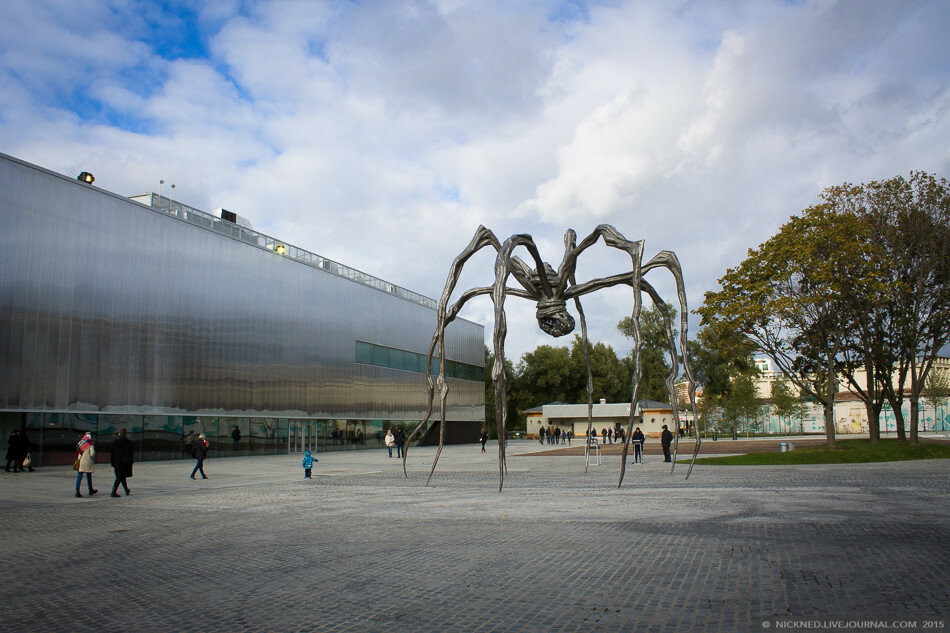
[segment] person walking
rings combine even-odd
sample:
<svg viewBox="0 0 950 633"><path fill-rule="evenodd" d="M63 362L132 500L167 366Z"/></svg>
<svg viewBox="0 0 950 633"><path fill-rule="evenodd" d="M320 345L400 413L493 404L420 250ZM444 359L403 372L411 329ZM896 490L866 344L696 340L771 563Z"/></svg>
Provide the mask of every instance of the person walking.
<svg viewBox="0 0 950 633"><path fill-rule="evenodd" d="M111 450L110 461L115 473L115 479L110 497L118 498L117 490L120 485L123 487L126 497L131 493L126 479L133 476L134 446L132 442L128 437L128 430L125 428L121 428L118 433Z"/></svg>
<svg viewBox="0 0 950 633"><path fill-rule="evenodd" d="M36 470L34 466L31 453L34 446L30 440L28 435L25 431L20 434L19 440L20 444L19 458L20 456L20 471L26 470L33 472Z"/></svg>
<svg viewBox="0 0 950 633"><path fill-rule="evenodd" d="M392 452L395 445L395 437L391 428L387 430L384 441L386 447L388 451L388 458L392 458Z"/></svg>
<svg viewBox="0 0 950 633"><path fill-rule="evenodd" d="M486 444L489 438L487 431L483 429L479 437L479 441L481 444L481 452L484 453L486 452Z"/></svg>
<svg viewBox="0 0 950 633"><path fill-rule="evenodd" d="M23 458L19 455L21 448L20 436L19 429L13 429L8 438L8 445L6 455L6 472L11 472L10 466L13 462L13 473L21 472Z"/></svg>
<svg viewBox="0 0 950 633"><path fill-rule="evenodd" d="M96 452L92 438L91 433L86 432L77 445L75 456L78 460L75 497L83 497L80 491L83 475L86 475L89 496L95 495L99 490L93 488L92 479L92 474L95 470L95 456Z"/></svg>
<svg viewBox="0 0 950 633"><path fill-rule="evenodd" d="M642 451L645 440L644 435L638 426L631 436L631 438L634 448L634 463L642 463Z"/></svg>
<svg viewBox="0 0 950 633"><path fill-rule="evenodd" d="M203 479L208 479L203 469L203 460L207 457L209 445L202 432L198 437L193 446L192 453L193 456L196 460L196 464L190 476L193 480L197 472L201 473Z"/></svg>
<svg viewBox="0 0 950 633"><path fill-rule="evenodd" d="M397 427L395 434L395 443L397 451L397 458L402 458L403 456L404 447L406 438L404 433L401 428Z"/></svg>
<svg viewBox="0 0 950 633"><path fill-rule="evenodd" d="M664 455L664 462L671 462L670 446L673 439L673 435L668 429L667 425L662 425L663 430L661 434L661 442Z"/></svg>

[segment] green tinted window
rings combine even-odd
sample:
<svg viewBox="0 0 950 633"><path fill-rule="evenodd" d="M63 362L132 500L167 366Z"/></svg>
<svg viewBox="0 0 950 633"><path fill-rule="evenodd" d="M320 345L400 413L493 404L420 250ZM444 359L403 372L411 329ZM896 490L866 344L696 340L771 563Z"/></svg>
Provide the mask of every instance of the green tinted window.
<svg viewBox="0 0 950 633"><path fill-rule="evenodd" d="M390 367L390 358L389 349L381 346L373 346L373 364L382 367Z"/></svg>
<svg viewBox="0 0 950 633"><path fill-rule="evenodd" d="M407 353L401 350L391 349L390 352L390 367L397 369L405 369Z"/></svg>
<svg viewBox="0 0 950 633"><path fill-rule="evenodd" d="M360 341L356 341L356 362L358 363L373 364L373 345Z"/></svg>
<svg viewBox="0 0 950 633"><path fill-rule="evenodd" d="M360 363L406 370L425 374L426 368L426 355L372 344L360 341L355 341L356 362ZM450 360L445 360L446 376L451 378L478 381L484 381L484 368ZM434 376L439 374L439 358L435 355L432 359L431 371Z"/></svg>

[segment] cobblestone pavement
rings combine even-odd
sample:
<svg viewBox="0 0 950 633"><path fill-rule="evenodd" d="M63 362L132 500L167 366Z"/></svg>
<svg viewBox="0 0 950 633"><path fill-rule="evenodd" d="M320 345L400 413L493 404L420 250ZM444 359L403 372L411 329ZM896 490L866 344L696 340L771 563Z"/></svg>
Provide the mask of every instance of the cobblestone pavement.
<svg viewBox="0 0 950 633"><path fill-rule="evenodd" d="M697 467L685 483L679 465L674 475L656 458L629 467L624 487L617 489L618 462L608 458L585 474L583 457L518 457L511 454L542 449L535 441L511 446L504 492L497 493L497 456L471 445L445 448L431 486L423 486L433 449L413 449L408 480L383 451L321 454L313 480L303 481L298 456L207 460L208 480L190 481L191 461L137 464L130 497L110 498L111 472L102 465L94 476L99 495L74 499L74 473L53 467L30 474L0 474L0 503L4 537L0 543L0 631L474 631L762 631L770 629L940 630L948 623L950 574L950 469L946 460L813 467Z"/></svg>

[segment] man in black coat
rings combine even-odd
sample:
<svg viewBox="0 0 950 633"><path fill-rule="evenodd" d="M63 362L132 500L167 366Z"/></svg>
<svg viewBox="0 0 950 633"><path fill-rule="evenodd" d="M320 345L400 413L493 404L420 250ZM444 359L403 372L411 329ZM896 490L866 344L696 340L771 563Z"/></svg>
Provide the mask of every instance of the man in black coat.
<svg viewBox="0 0 950 633"><path fill-rule="evenodd" d="M395 445L397 449L397 458L401 458L403 454L406 437L404 432L401 427L397 427L394 436Z"/></svg>
<svg viewBox="0 0 950 633"><path fill-rule="evenodd" d="M231 434L233 442L233 451L238 452L240 448L240 442L242 435L238 426L235 425Z"/></svg>
<svg viewBox="0 0 950 633"><path fill-rule="evenodd" d="M663 430L661 434L661 442L664 455L664 462L671 462L671 458L670 447L673 439L673 435L668 429L667 425L662 425Z"/></svg>
<svg viewBox="0 0 950 633"><path fill-rule="evenodd" d="M205 434L201 433L193 444L192 451L193 456L196 460L196 464L190 477L195 480L195 474L200 471L203 479L208 479L203 469L203 460L207 457L209 445L205 438Z"/></svg>
<svg viewBox="0 0 950 633"><path fill-rule="evenodd" d="M127 477L131 477L133 473L134 451L134 445L128 437L128 430L121 427L112 445L111 456L110 462L115 472L115 480L112 491L111 497L119 497L117 490L121 483L127 497L131 493L127 483Z"/></svg>
<svg viewBox="0 0 950 633"><path fill-rule="evenodd" d="M645 437L639 427L637 427L631 436L631 441L634 447L634 463L642 463L642 454Z"/></svg>
<svg viewBox="0 0 950 633"><path fill-rule="evenodd" d="M8 438L8 446L6 454L6 472L11 472L10 467L11 461L13 464L13 473L21 471L23 458L20 454L22 445L20 439L20 434L18 429L13 429Z"/></svg>

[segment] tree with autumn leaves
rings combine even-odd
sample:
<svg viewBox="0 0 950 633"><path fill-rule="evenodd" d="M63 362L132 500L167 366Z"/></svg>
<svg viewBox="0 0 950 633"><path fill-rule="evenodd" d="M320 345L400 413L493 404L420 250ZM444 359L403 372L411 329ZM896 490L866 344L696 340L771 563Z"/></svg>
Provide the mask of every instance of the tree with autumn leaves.
<svg viewBox="0 0 950 633"><path fill-rule="evenodd" d="M910 443L917 443L918 401L937 353L950 341L950 194L947 181L922 172L913 172L909 177L858 185L847 184L824 190L820 202L790 219L775 236L748 253L747 259L720 278L721 290L707 293L700 311L705 326L721 327L749 338L798 388L823 406L828 446L835 446L833 412L839 377L846 379L851 390L866 403L872 442L879 436L879 414L885 398L899 416L901 398L909 397L911 405ZM866 378L862 385L854 377L863 368Z"/></svg>

